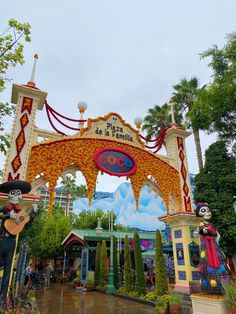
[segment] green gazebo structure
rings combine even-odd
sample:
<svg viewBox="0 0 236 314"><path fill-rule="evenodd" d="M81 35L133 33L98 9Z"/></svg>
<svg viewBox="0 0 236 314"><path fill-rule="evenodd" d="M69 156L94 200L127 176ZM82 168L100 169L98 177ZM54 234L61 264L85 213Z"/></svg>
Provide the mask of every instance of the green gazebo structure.
<svg viewBox="0 0 236 314"><path fill-rule="evenodd" d="M62 244L65 251L64 266L63 268L67 269L72 266L76 271L80 266L80 272L81 280L85 281L89 278L93 279L93 276L95 268L95 256L97 243L105 239L106 243L109 257L110 253L110 248L111 232L108 231L101 228L96 228L95 230L91 229L80 229L72 230L63 241ZM130 241L130 246L132 251L133 246L133 242L134 232L113 231L111 235L117 238L117 244L118 256L122 264L123 259L124 241L125 236L127 235ZM140 239L140 246L142 251L153 251L155 248L155 232L150 232L138 231ZM169 241L163 236L164 247L169 250L172 250L171 245L171 241Z"/></svg>

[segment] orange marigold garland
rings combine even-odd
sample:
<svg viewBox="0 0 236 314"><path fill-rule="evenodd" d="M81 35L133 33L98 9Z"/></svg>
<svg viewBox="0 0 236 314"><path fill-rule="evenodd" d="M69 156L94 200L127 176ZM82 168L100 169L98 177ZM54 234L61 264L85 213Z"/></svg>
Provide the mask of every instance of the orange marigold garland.
<svg viewBox="0 0 236 314"><path fill-rule="evenodd" d="M53 192L56 186L57 181L63 171L72 164L77 166L84 176L87 182L89 205L91 202L96 184L97 176L99 170L94 162L94 158L98 150L104 148L119 148L130 154L135 158L137 165L137 169L136 173L130 176L132 186L137 209L138 207L140 191L148 176L151 175L156 179L162 192L163 201L165 202L168 214L169 208L169 201L171 192L176 195L179 205L179 210L182 210L182 200L179 175L178 171L160 158L147 150L132 146L124 143L120 143L115 141L102 139L84 138L69 136L61 140L57 140L33 146L31 152L28 168L28 180L32 183L38 174L43 173L50 186L50 212L53 202Z"/></svg>

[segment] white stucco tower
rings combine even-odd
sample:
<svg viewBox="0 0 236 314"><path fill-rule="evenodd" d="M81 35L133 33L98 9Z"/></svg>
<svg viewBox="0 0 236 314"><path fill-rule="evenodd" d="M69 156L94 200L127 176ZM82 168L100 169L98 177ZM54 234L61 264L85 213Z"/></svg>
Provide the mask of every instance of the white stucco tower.
<svg viewBox="0 0 236 314"><path fill-rule="evenodd" d="M21 179L22 180L26 179L28 159L29 159L30 149L32 145L34 124L37 109L42 110L46 99L47 93L37 88L34 82L36 66L36 62L39 56L35 55L34 58L34 63L31 78L29 82L25 85L13 84L11 100L12 103L16 104L16 108L15 117L12 129L11 138L11 145L7 155L4 172L3 178L3 182Z"/></svg>

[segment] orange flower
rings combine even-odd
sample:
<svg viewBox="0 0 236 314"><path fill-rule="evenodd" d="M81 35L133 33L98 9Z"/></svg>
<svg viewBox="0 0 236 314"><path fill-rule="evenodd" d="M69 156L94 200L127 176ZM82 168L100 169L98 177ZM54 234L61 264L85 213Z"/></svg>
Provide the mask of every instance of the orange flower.
<svg viewBox="0 0 236 314"><path fill-rule="evenodd" d="M50 187L50 211L52 207L53 199L53 193L58 179L63 171L72 164L80 170L86 179L89 203L91 202L99 170L94 162L94 158L98 150L104 148L120 148L133 156L137 164L137 170L130 178L131 183L133 190L137 208L138 208L140 191L148 176L152 176L157 182L167 209L167 214L169 210L170 193L174 194L179 204L179 210L182 210L182 200L180 184L180 179L178 171L156 155L144 149L110 140L101 139L85 138L69 136L61 140L57 140L33 146L31 151L28 168L28 181L33 182L38 174L43 173L45 178L48 182Z"/></svg>

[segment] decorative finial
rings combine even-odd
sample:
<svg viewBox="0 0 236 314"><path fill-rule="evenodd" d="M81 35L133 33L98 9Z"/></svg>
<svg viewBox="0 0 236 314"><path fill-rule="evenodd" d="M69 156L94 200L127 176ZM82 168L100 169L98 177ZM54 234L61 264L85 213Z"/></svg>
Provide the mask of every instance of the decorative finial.
<svg viewBox="0 0 236 314"><path fill-rule="evenodd" d="M141 129L140 128L143 122L143 119L140 117L136 117L134 120L134 122L136 126L137 129Z"/></svg>
<svg viewBox="0 0 236 314"><path fill-rule="evenodd" d="M174 102L172 98L170 98L168 102L168 103L170 106L170 112L171 116L172 126L176 126L176 124L174 116L174 109L173 108Z"/></svg>
<svg viewBox="0 0 236 314"><path fill-rule="evenodd" d="M30 81L26 84L31 87L35 87L36 85L34 81L35 81L35 79L36 65L38 58L38 54L34 54L34 62L32 71Z"/></svg>
<svg viewBox="0 0 236 314"><path fill-rule="evenodd" d="M83 114L87 108L87 103L84 101L80 101L78 104L78 108L80 113Z"/></svg>
<svg viewBox="0 0 236 314"><path fill-rule="evenodd" d="M80 114L80 119L81 121L79 123L79 130L80 128L79 134L82 135L83 133L84 122L82 121L83 119L83 115L85 111L87 108L87 103L84 101L80 101L77 106L78 106L78 107Z"/></svg>

